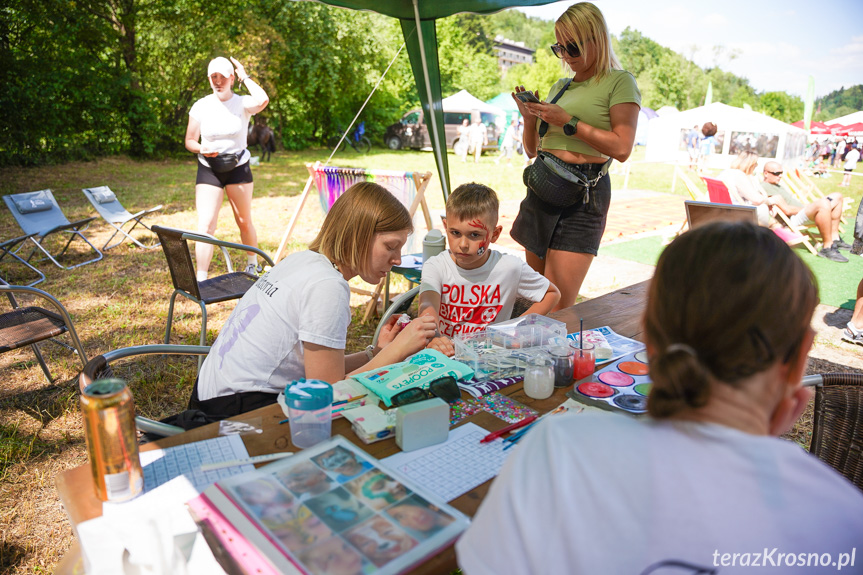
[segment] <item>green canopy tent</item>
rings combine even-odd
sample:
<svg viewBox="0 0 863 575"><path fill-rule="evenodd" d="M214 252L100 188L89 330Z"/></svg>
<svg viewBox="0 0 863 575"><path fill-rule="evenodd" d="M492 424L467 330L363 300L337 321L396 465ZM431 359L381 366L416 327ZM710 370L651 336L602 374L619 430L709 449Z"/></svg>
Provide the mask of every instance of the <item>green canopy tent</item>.
<svg viewBox="0 0 863 575"><path fill-rule="evenodd" d="M514 119L517 119L519 115L518 107L512 97L510 92L504 92L486 101L486 103L503 109L506 113L506 118L507 124Z"/></svg>
<svg viewBox="0 0 863 575"><path fill-rule="evenodd" d="M448 197L450 189L443 117L441 103L442 95L435 20L464 12L483 14L493 13L509 7L542 5L551 3L556 0L317 0L325 4L352 9L373 11L399 19L406 45L435 155L435 159L441 181L444 198Z"/></svg>

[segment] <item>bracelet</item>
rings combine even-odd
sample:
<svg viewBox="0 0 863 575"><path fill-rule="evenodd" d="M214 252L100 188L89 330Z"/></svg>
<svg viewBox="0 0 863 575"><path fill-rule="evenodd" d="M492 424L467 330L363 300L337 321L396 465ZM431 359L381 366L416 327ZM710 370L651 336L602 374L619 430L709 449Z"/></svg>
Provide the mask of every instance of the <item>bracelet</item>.
<svg viewBox="0 0 863 575"><path fill-rule="evenodd" d="M239 83L243 83L244 82L248 79L249 79L249 75L247 75L242 78L238 78Z"/></svg>
<svg viewBox="0 0 863 575"><path fill-rule="evenodd" d="M369 345L364 350L367 356L369 361L371 361L374 357L374 345Z"/></svg>

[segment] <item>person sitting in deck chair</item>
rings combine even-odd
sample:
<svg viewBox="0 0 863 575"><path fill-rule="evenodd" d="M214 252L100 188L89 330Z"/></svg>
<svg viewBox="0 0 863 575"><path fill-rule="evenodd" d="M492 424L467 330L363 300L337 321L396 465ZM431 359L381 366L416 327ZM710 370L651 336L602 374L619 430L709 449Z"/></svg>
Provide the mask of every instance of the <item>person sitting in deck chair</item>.
<svg viewBox="0 0 863 575"><path fill-rule="evenodd" d="M818 229L823 241L823 248L819 251L818 255L837 262L848 262L847 258L840 254L839 249L848 250L852 247L840 237L838 229L843 207L843 194L835 192L805 205L779 182L783 172L783 167L777 162L768 160L763 169L763 179L761 186L771 203L789 217L793 227L806 226L814 223Z"/></svg>

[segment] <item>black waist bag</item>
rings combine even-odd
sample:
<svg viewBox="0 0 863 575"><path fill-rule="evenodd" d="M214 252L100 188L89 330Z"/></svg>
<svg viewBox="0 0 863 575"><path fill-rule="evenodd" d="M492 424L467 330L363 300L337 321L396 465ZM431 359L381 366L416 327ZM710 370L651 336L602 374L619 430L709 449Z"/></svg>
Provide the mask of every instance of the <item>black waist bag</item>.
<svg viewBox="0 0 863 575"><path fill-rule="evenodd" d="M217 173L224 173L232 170L239 164L240 155L233 153L228 153L224 154L220 154L214 157L207 157L206 159L212 170Z"/></svg>
<svg viewBox="0 0 863 575"><path fill-rule="evenodd" d="M540 151L533 164L524 170L523 177L524 184L542 200L550 205L563 208L572 206L579 202L587 203L589 199L589 192L607 172L611 160L601 165L597 164L598 174L591 179L572 165L565 163L549 153Z"/></svg>

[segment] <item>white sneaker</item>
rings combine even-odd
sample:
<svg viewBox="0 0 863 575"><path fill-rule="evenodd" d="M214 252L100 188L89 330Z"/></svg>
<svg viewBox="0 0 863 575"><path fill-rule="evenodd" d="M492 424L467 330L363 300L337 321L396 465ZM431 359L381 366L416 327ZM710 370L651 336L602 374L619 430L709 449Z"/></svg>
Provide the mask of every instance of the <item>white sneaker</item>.
<svg viewBox="0 0 863 575"><path fill-rule="evenodd" d="M249 263L245 269L244 272L251 275L259 276L263 269L260 265Z"/></svg>

